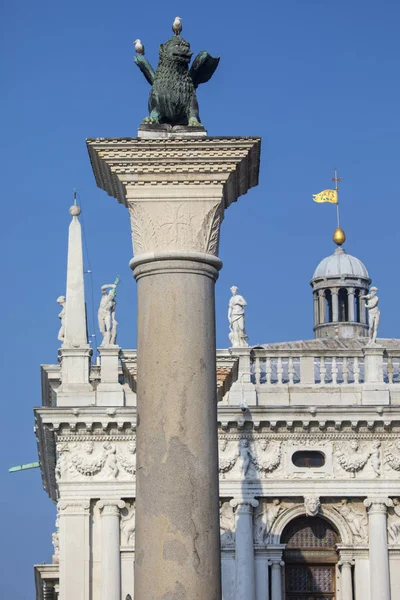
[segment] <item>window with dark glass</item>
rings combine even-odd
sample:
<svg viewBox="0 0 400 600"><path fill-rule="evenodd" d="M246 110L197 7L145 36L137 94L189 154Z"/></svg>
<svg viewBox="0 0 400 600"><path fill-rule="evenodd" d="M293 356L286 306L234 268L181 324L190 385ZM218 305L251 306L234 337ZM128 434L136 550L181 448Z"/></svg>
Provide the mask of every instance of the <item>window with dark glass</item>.
<svg viewBox="0 0 400 600"><path fill-rule="evenodd" d="M324 466L325 462L325 457L322 452L314 451L296 451L292 456L292 462L296 467L317 468Z"/></svg>

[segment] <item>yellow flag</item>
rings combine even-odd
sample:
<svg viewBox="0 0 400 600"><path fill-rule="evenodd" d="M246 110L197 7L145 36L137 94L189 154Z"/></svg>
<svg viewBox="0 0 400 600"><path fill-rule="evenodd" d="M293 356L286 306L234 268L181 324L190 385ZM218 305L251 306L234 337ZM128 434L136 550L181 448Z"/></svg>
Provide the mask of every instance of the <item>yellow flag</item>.
<svg viewBox="0 0 400 600"><path fill-rule="evenodd" d="M333 189L327 189L315 195L313 195L313 200L318 203L325 203L325 202L337 204L338 202L338 197L337 190Z"/></svg>

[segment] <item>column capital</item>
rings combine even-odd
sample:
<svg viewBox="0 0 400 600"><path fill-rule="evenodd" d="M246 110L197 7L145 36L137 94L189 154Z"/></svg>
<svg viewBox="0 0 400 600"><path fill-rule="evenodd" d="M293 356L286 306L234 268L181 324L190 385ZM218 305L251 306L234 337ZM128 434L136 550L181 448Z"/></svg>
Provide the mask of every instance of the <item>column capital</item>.
<svg viewBox="0 0 400 600"><path fill-rule="evenodd" d="M338 563L339 567L343 568L351 568L353 565L354 567L355 561L352 559L347 559L349 560L343 559L343 560L341 559Z"/></svg>
<svg viewBox="0 0 400 600"><path fill-rule="evenodd" d="M120 499L101 499L96 503L96 507L100 510L102 516L119 516L120 512L125 506L125 502Z"/></svg>
<svg viewBox="0 0 400 600"><path fill-rule="evenodd" d="M272 568L280 568L284 566L285 564L286 563L282 560L276 559L269 559Z"/></svg>
<svg viewBox="0 0 400 600"><path fill-rule="evenodd" d="M329 288L332 295L338 295L339 291L339 288L333 287L335 288Z"/></svg>
<svg viewBox="0 0 400 600"><path fill-rule="evenodd" d="M254 498L250 498L243 497L241 498L234 498L230 500L230 506L237 509L237 511L244 512L248 512L252 513L253 509L257 507L260 503Z"/></svg>
<svg viewBox="0 0 400 600"><path fill-rule="evenodd" d="M371 497L364 500L364 504L367 509L368 514L387 514L387 508L393 506L393 500L387 497Z"/></svg>
<svg viewBox="0 0 400 600"><path fill-rule="evenodd" d="M89 513L90 505L90 501L86 500L60 500L57 505L58 510L60 515L84 515Z"/></svg>

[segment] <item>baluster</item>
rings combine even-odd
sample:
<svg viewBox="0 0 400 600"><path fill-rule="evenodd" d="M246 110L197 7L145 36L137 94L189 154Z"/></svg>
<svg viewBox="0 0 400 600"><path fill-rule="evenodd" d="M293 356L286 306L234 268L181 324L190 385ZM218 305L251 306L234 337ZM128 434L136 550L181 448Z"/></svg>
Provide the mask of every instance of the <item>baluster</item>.
<svg viewBox="0 0 400 600"><path fill-rule="evenodd" d="M346 384L348 383L348 359L347 357L343 357L342 360L342 375L343 383Z"/></svg>
<svg viewBox="0 0 400 600"><path fill-rule="evenodd" d="M266 382L269 386L271 383L271 359L270 357L266 357Z"/></svg>
<svg viewBox="0 0 400 600"><path fill-rule="evenodd" d="M354 375L354 383L359 383L360 381L360 372L359 359L358 357L354 357L353 367Z"/></svg>
<svg viewBox="0 0 400 600"><path fill-rule="evenodd" d="M325 358L326 357L322 356L320 358L320 375L321 385L323 385L325 384L326 374L326 369Z"/></svg>
<svg viewBox="0 0 400 600"><path fill-rule="evenodd" d="M337 363L337 359L334 355L334 357L332 357L332 384L337 384L337 378L338 372Z"/></svg>
<svg viewBox="0 0 400 600"><path fill-rule="evenodd" d="M277 362L277 383L280 384L283 382L283 370L282 357L278 357Z"/></svg>
<svg viewBox="0 0 400 600"><path fill-rule="evenodd" d="M387 370L388 374L388 381L389 383L393 383L394 369L393 358L392 356L388 356Z"/></svg>
<svg viewBox="0 0 400 600"><path fill-rule="evenodd" d="M261 376L261 372L260 357L256 355L254 363L254 368L255 382L258 386L260 384Z"/></svg>
<svg viewBox="0 0 400 600"><path fill-rule="evenodd" d="M289 383L291 386L294 382L294 370L293 357L289 357L288 366L288 377Z"/></svg>

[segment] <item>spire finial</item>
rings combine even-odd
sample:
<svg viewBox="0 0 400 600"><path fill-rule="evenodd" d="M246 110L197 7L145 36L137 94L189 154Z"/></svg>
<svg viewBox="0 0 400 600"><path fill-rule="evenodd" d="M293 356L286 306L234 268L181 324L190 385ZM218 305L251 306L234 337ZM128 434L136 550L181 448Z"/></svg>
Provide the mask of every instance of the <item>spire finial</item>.
<svg viewBox="0 0 400 600"><path fill-rule="evenodd" d="M333 240L335 244L339 247L343 245L346 240L346 236L344 230L340 226L339 204L339 200L338 193L339 185L338 185L342 178L338 176L336 167L334 170L334 176L331 181L335 182L335 187L337 198L336 206L337 216L337 227L333 234Z"/></svg>
<svg viewBox="0 0 400 600"><path fill-rule="evenodd" d="M81 212L81 208L77 205L76 195L76 191L74 188L73 192L73 196L74 204L70 207L69 211L72 217L77 217L79 216Z"/></svg>

